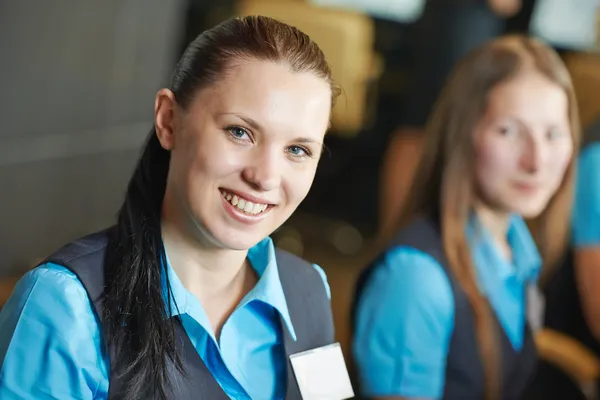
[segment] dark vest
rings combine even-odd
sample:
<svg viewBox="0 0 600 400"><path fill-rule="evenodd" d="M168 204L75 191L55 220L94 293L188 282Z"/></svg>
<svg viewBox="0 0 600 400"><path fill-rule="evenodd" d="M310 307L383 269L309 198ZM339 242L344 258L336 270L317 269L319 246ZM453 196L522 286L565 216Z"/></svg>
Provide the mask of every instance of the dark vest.
<svg viewBox="0 0 600 400"><path fill-rule="evenodd" d="M450 270L444 254L439 227L429 219L419 218L397 234L390 247L406 246L414 248L430 255L442 266L450 281L455 305L454 329L452 333L447 359L443 400L478 400L484 398L484 375L483 366L479 351L472 309L467 297ZM523 347L520 352L515 351L496 317L494 316L499 342L502 365L501 372L501 399L508 400L519 399L527 386L535 368L537 359L533 338L527 323ZM357 300L375 268L382 263L380 258L364 271L357 282L356 298Z"/></svg>
<svg viewBox="0 0 600 400"><path fill-rule="evenodd" d="M287 368L287 393L285 398L289 400L301 400L301 395L289 361L289 355L334 343L334 329L330 303L321 277L309 262L277 248L276 255L279 275L296 335L297 341L292 339L283 321L279 320L284 338L284 344ZM79 239L59 250L44 261L63 265L77 275L85 288L98 316L102 316L102 298L104 287L104 260L108 237L107 232L103 231ZM228 400L229 398L211 374L203 361L196 351L180 323L176 323L177 351L181 354L187 377L184 378L173 370L170 377L175 389L172 398L184 400L193 399ZM118 399L122 383L119 378L120 372L111 367L115 364L111 361L109 399L113 400ZM107 354L113 354L110 348Z"/></svg>

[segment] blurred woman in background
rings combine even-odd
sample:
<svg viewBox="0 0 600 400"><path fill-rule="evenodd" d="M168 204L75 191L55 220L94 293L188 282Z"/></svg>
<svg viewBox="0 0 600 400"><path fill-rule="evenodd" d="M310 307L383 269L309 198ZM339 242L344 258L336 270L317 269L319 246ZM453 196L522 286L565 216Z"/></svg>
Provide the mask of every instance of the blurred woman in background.
<svg viewBox="0 0 600 400"><path fill-rule="evenodd" d="M507 18L514 16L522 9L522 0L427 0L421 17L415 24L413 39L414 45L413 65L408 92L405 96L399 126L391 136L383 160L380 182L379 230L382 235L388 234L395 229L399 214L406 198L420 158L424 144L424 130L435 101L450 73L457 63L470 51L487 41L496 38L505 32Z"/></svg>
<svg viewBox="0 0 600 400"><path fill-rule="evenodd" d="M336 90L324 54L308 36L293 27L266 17L248 17L229 20L199 35L186 49L175 70L169 87L157 92L154 125L131 180L115 226L69 244L22 278L0 316L0 399L17 399L301 399L299 388L288 361L289 355L333 343L334 334L327 282L321 268L275 248L269 235L289 218L312 186Z"/></svg>
<svg viewBox="0 0 600 400"><path fill-rule="evenodd" d="M552 263L561 255L567 235L575 169L573 162L579 140L578 114L570 77L558 55L548 47L532 39L518 36L509 36L487 43L462 60L451 76L435 108L427 129L424 151L399 229L387 242L385 251L365 270L358 283L354 315L354 352L362 395L378 399L517 399L525 389L536 364L535 348L527 321L526 291L535 285L543 263ZM539 230L533 232L541 244L539 252L523 218L540 217Z"/></svg>

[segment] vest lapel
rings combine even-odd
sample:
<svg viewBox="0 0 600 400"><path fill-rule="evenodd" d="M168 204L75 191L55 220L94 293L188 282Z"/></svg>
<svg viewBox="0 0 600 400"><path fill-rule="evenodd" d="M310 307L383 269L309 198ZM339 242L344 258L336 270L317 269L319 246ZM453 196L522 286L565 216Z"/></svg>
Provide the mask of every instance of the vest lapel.
<svg viewBox="0 0 600 400"><path fill-rule="evenodd" d="M297 342L293 340L290 334L285 322L280 315L280 328L281 328L284 340L285 358L287 377L287 387L285 400L302 400L298 384L295 377L289 357L299 351Z"/></svg>

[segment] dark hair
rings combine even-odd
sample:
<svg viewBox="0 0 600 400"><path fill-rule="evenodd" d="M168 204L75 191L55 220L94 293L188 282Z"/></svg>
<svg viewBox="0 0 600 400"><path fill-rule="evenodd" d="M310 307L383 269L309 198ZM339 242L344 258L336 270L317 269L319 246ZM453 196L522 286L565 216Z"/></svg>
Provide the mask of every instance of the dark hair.
<svg viewBox="0 0 600 400"><path fill-rule="evenodd" d="M185 374L180 356L176 351L174 328L179 318L169 318L172 300L166 269L166 259L161 236L161 208L165 192L171 154L160 146L154 127L150 133L140 159L128 186L124 203L119 211L117 225L111 232L107 253L103 321L106 343L113 352L112 366L121 373L119 377L124 384L118 398L131 399L164 399L173 388L169 378L168 367L171 363L180 374ZM309 72L326 80L332 88L332 100L338 92L333 83L330 69L321 50L308 36L296 28L267 17L251 16L228 20L198 36L185 50L172 75L170 87L179 106L185 109L199 91L219 81L240 62L255 60L287 63L293 72ZM166 279L167 293L163 293L163 279Z"/></svg>
<svg viewBox="0 0 600 400"><path fill-rule="evenodd" d="M576 152L580 139L578 111L570 76L564 64L553 49L530 37L514 35L493 40L473 51L460 62L451 75L435 107L427 127L427 139L423 155L413 183L409 198L400 220L401 227L417 215L426 215L440 223L445 254L452 273L467 296L474 314L475 326L486 379L486 400L500 398L500 369L501 363L492 311L487 300L478 289L472 260L464 229L468 214L476 196L476 191L473 177L475 153L473 145L473 132L485 109L489 93L495 86L512 78L527 69L537 71L562 88L568 97L568 113L573 144L575 150L561 184L545 209L537 220L532 232L538 243L546 267L554 265L565 249L574 182Z"/></svg>

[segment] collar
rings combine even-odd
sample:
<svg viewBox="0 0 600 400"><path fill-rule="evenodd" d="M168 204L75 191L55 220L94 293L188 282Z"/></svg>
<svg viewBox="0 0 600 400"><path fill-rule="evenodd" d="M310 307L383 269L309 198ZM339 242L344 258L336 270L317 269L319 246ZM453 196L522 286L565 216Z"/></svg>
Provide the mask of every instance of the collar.
<svg viewBox="0 0 600 400"><path fill-rule="evenodd" d="M285 325L294 341L297 339L279 276L274 244L269 236L248 250L248 257L249 261L259 277L257 284L242 300L235 310L242 308L254 301L258 301L268 305L277 311L283 320ZM166 254L168 279L171 289L171 306L169 312L169 317L186 314L196 320L212 337L214 334L210 322L202 306L196 297L185 288L172 267ZM163 293L165 293L165 301L168 307L166 295L166 280L163 278Z"/></svg>
<svg viewBox="0 0 600 400"><path fill-rule="evenodd" d="M491 266L495 275L503 279L513 276L524 282L533 282L537 281L542 265L542 260L535 243L523 218L515 213L509 217L509 225L507 233L507 240L512 252L512 260L507 260L499 251L493 241L490 232L482 225L474 212L470 216L466 229L468 238L479 274L484 275L483 267ZM483 263L476 260L485 260L484 265L479 265Z"/></svg>

